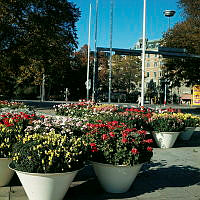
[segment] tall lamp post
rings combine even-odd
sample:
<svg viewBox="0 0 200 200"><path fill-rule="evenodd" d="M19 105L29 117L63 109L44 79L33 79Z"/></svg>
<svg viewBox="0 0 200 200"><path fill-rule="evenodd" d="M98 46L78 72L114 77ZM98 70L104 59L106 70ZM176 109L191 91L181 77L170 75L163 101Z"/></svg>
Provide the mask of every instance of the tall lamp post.
<svg viewBox="0 0 200 200"><path fill-rule="evenodd" d="M175 11L173 10L166 10L163 12L166 17L168 17L168 30L170 30L170 18L174 16L175 15ZM167 84L165 80L165 84L164 97L164 107L166 105L167 99Z"/></svg>

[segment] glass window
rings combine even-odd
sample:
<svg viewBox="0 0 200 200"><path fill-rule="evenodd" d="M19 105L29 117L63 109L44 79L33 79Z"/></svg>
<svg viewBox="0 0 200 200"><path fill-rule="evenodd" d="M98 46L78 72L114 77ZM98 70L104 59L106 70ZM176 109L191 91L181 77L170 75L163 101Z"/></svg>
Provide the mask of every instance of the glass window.
<svg viewBox="0 0 200 200"><path fill-rule="evenodd" d="M155 73L154 71L154 77L158 76L157 75L156 71Z"/></svg>
<svg viewBox="0 0 200 200"><path fill-rule="evenodd" d="M146 63L148 64L145 66L150 67L150 63Z"/></svg>
<svg viewBox="0 0 200 200"><path fill-rule="evenodd" d="M147 72L147 77L149 77L149 72Z"/></svg>
<svg viewBox="0 0 200 200"><path fill-rule="evenodd" d="M157 62L154 62L154 67L157 67Z"/></svg>

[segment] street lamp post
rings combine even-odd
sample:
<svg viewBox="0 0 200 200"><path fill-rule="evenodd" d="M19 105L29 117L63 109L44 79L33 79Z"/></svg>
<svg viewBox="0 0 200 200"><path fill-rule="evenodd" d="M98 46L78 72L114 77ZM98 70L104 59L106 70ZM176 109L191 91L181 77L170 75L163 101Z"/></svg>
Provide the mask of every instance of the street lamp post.
<svg viewBox="0 0 200 200"><path fill-rule="evenodd" d="M168 17L169 21L168 19L168 30L170 30L170 17L173 17L175 15L175 11L173 10L166 10L163 12L166 17ZM164 107L166 105L167 99L167 84L165 79L165 83L164 98Z"/></svg>

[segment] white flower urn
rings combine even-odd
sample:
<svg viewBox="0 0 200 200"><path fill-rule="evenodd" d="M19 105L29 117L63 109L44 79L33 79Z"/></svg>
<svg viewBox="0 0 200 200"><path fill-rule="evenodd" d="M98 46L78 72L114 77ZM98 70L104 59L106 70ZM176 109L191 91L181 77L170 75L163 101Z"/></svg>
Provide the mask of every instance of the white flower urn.
<svg viewBox="0 0 200 200"><path fill-rule="evenodd" d="M130 188L140 170L143 164L139 164L132 166L125 166L121 165L117 166L109 164L105 164L96 162L92 162L92 165L94 169L95 173L100 184L105 191L111 193L123 193L127 192Z"/></svg>
<svg viewBox="0 0 200 200"><path fill-rule="evenodd" d="M185 141L186 141L190 140L196 127L185 127L185 130L181 132L180 136L179 134L179 139Z"/></svg>
<svg viewBox="0 0 200 200"><path fill-rule="evenodd" d="M8 185L14 174L14 171L9 168L8 166L12 161L12 159L8 158L0 158L0 187L3 186L4 186Z"/></svg>
<svg viewBox="0 0 200 200"><path fill-rule="evenodd" d="M153 135L154 138L158 146L158 147L163 148L169 148L173 147L174 144L178 137L180 133L181 132L154 132Z"/></svg>
<svg viewBox="0 0 200 200"><path fill-rule="evenodd" d="M13 169L16 172L29 199L30 200L63 200L64 197L68 190L70 185L72 182L78 171L78 170L70 172L62 173L32 173L24 172Z"/></svg>

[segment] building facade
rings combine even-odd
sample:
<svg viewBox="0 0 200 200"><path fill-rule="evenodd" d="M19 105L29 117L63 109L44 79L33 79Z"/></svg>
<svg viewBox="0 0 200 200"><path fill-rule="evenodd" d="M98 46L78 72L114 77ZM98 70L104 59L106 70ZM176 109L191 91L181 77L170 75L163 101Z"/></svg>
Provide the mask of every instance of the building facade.
<svg viewBox="0 0 200 200"><path fill-rule="evenodd" d="M154 54L150 54L146 53L145 58L145 78L144 91L146 92L149 84L152 79L153 83L154 81L155 87L160 88L162 83L161 82L161 81L163 77L163 71L162 69L164 65L164 60L162 56L163 55ZM168 93L168 98L170 97L171 102L172 100L172 104L174 100L173 97L175 96L179 99L180 99L182 103L185 103L189 101L191 97L191 88L189 87L187 87L183 84L182 86L178 88L176 87L171 89ZM160 40L148 40L147 38L146 43L146 50L149 51L158 51L158 47L160 46ZM143 49L142 48L142 39L139 39L139 40L134 47L134 49L139 50ZM159 97L161 92L163 93L164 91L160 91L158 88L158 97Z"/></svg>

